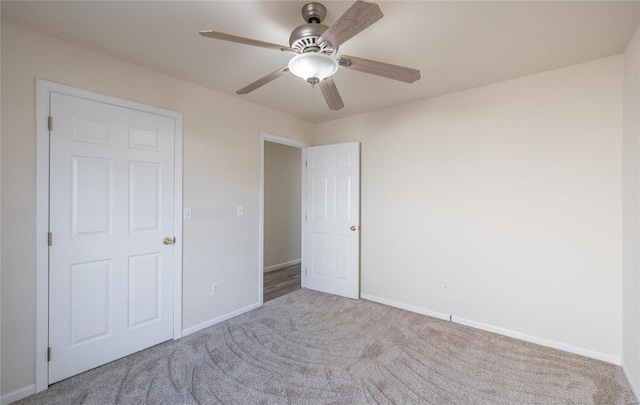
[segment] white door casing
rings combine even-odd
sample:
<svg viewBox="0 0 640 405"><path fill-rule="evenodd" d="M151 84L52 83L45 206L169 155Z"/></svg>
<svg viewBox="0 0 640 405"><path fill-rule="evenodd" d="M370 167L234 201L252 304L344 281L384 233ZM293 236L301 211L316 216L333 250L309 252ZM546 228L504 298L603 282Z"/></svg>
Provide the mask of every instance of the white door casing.
<svg viewBox="0 0 640 405"><path fill-rule="evenodd" d="M52 234L52 245L49 249L47 280L49 287L46 295L42 290L42 262L38 260L38 331L37 355L42 354L43 328L47 325L51 359L46 370L38 357L36 363L36 391L45 389L46 385L153 345L181 335L181 243L165 245L162 238L181 238L181 114L38 80L38 106L45 106L41 98L46 97L53 123L49 141L50 184L48 226ZM42 174L41 144L38 146L39 180ZM43 319L43 309L48 310L49 319ZM38 193L41 202L42 191L39 186ZM47 297L48 305L41 303Z"/></svg>
<svg viewBox="0 0 640 405"><path fill-rule="evenodd" d="M306 148L305 153L306 168L305 173L305 248L303 277L307 288L355 299L359 298L360 279L359 275L360 197L360 144L355 142Z"/></svg>

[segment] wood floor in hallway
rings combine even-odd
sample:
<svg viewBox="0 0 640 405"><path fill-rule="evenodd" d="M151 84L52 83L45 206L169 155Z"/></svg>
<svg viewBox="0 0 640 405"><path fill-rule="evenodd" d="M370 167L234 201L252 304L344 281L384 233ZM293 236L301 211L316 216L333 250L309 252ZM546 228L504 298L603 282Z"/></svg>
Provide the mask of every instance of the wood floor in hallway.
<svg viewBox="0 0 640 405"><path fill-rule="evenodd" d="M268 272L264 274L264 297L263 301L266 302L297 290L301 288L301 264L297 264L288 267L273 271Z"/></svg>

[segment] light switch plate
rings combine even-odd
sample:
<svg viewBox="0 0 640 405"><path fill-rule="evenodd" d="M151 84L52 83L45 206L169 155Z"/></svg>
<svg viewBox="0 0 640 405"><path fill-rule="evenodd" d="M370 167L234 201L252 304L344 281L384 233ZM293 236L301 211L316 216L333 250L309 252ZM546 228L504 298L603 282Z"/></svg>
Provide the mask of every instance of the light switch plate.
<svg viewBox="0 0 640 405"><path fill-rule="evenodd" d="M192 212L191 208L185 208L184 211L184 220L191 220L192 218Z"/></svg>
<svg viewBox="0 0 640 405"><path fill-rule="evenodd" d="M242 205L238 205L237 208L237 216L239 217L243 216L243 207Z"/></svg>

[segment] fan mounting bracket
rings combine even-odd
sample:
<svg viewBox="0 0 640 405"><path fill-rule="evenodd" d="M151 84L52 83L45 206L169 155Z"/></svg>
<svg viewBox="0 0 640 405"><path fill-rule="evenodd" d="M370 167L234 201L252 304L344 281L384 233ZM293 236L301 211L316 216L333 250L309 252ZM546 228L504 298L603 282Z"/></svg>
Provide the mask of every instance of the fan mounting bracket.
<svg viewBox="0 0 640 405"><path fill-rule="evenodd" d="M326 16L326 10L325 6L319 3L315 2L311 2L304 5L302 9L302 15L305 22L310 23L321 23Z"/></svg>

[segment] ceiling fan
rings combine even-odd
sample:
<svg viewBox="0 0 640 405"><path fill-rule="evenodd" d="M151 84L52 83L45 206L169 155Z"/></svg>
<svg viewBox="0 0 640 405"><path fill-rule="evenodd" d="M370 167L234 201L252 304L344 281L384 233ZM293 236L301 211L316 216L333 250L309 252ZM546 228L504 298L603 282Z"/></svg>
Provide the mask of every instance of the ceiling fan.
<svg viewBox="0 0 640 405"><path fill-rule="evenodd" d="M411 83L420 79L420 71L415 69L344 55L336 57L339 46L383 17L378 4L358 0L330 27L321 24L326 15L326 8L320 3L312 2L303 6L302 15L306 23L294 29L290 37L290 46L284 46L210 30L198 32L204 37L239 43L286 52L295 55L286 66L280 68L237 91L238 95L247 94L289 72L304 79L313 86L318 85L330 109L339 110L345 106L334 81L331 76L337 72L338 66L391 79Z"/></svg>

